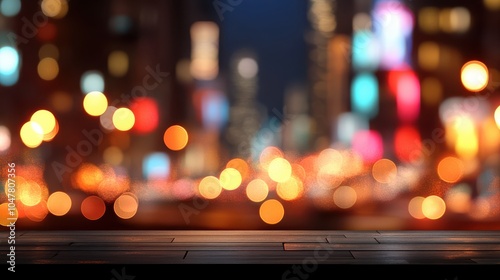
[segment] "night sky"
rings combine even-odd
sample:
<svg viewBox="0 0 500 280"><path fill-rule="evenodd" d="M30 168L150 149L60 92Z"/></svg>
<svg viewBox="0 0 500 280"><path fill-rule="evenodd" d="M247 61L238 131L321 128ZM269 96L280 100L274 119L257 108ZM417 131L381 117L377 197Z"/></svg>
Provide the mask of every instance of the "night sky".
<svg viewBox="0 0 500 280"><path fill-rule="evenodd" d="M213 12L216 18L220 20L221 27L220 58L222 76L229 73L230 57L239 49L249 49L255 52L259 64L258 83L259 81L258 101L270 111L274 108L281 111L283 106L283 96L288 88L297 84L304 85L307 79L307 45L304 37L308 29L307 14L307 1L295 0L288 1L286 6L281 1L254 0L250 1L243 1L231 11L222 12L222 20Z"/></svg>

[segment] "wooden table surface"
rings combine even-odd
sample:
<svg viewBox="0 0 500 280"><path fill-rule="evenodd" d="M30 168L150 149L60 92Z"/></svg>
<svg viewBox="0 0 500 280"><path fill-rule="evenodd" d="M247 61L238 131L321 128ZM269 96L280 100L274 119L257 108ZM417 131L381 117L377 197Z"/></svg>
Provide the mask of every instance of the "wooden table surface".
<svg viewBox="0 0 500 280"><path fill-rule="evenodd" d="M500 263L500 231L360 231L338 230L160 230L81 230L37 231L15 231L15 261L19 270L25 265L101 264L121 266L126 265L185 264L272 264L290 266L296 264L315 266L324 264L351 265L420 265L487 266L496 268ZM0 244L3 252L9 252L8 231L1 231ZM283 279L295 279L287 277Z"/></svg>

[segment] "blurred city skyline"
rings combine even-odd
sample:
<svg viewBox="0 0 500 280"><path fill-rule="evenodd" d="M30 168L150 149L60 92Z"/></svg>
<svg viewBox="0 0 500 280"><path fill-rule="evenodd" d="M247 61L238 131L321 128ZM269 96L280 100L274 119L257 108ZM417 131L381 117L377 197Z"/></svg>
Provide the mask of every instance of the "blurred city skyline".
<svg viewBox="0 0 500 280"><path fill-rule="evenodd" d="M499 100L500 70L499 0L465 1L328 0L288 1L242 0L135 1L115 0L93 2L73 0L46 0L38 1L0 0L0 147L3 193L0 202L1 210L10 210L8 192L15 189L16 219L28 227L212 228L369 228L498 228L500 173L500 104ZM15 163L15 183L11 178L7 163Z"/></svg>

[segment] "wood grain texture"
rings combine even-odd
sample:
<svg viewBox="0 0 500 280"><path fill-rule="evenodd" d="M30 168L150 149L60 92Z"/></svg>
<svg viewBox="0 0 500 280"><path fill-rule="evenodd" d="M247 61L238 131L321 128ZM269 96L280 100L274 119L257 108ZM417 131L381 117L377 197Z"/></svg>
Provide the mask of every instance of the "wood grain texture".
<svg viewBox="0 0 500 280"><path fill-rule="evenodd" d="M330 230L326 231L314 230L273 230L156 230L130 231L96 230L80 231L22 231L16 232L16 264L23 264L205 264L300 264L310 262L320 264L449 264L457 265L500 264L500 231L362 231ZM1 251L6 253L10 248L7 242L8 232L0 231Z"/></svg>

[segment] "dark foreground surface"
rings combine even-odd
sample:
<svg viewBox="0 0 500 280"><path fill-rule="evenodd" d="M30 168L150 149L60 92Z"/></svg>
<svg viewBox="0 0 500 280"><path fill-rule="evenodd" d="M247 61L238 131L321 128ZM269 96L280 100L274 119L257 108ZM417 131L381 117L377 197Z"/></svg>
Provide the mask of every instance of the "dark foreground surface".
<svg viewBox="0 0 500 280"><path fill-rule="evenodd" d="M158 279L189 278L199 274L201 279L227 276L232 279L311 279L339 279L358 278L363 274L365 279L483 279L500 276L500 231L467 231L461 230L413 231L284 230L89 230L67 231L19 231L9 239L9 231L1 231L2 269L9 277L35 274L30 279L47 277L68 279L78 275L95 279Z"/></svg>

